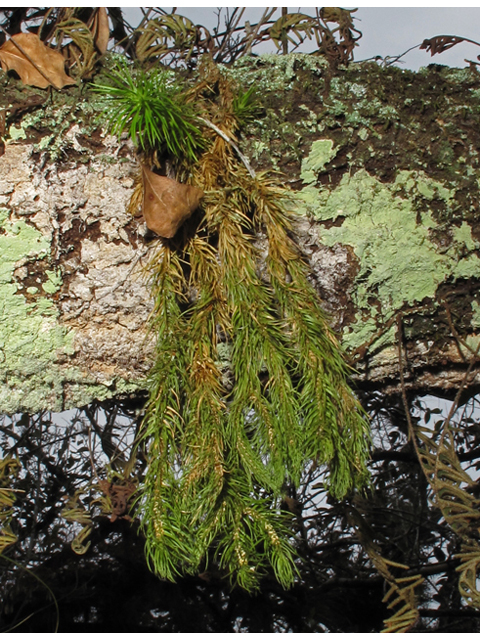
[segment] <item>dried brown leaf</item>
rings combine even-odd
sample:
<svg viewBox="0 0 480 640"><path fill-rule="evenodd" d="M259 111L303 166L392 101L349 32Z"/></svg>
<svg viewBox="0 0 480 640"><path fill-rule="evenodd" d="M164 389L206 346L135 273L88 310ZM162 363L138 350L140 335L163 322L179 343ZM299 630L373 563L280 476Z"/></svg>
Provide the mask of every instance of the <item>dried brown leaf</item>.
<svg viewBox="0 0 480 640"><path fill-rule="evenodd" d="M13 36L0 47L0 63L4 71L13 70L17 72L23 83L41 88L51 86L60 89L67 85L75 84L75 81L66 74L64 68L64 58L60 53L48 47L33 33L20 33ZM18 44L21 50L14 44Z"/></svg>
<svg viewBox="0 0 480 640"><path fill-rule="evenodd" d="M163 237L170 238L174 236L181 225L191 216L198 206L203 193L199 188L193 186L181 184L169 178L154 173L144 166L142 170L143 184L143 214L148 228Z"/></svg>
<svg viewBox="0 0 480 640"><path fill-rule="evenodd" d="M106 496L110 499L112 513L109 521L114 522L117 518L122 518L131 521L131 519L128 513L130 499L137 489L137 485L133 482L127 481L123 484L117 484L104 480L99 481L99 486Z"/></svg>
<svg viewBox="0 0 480 640"><path fill-rule="evenodd" d="M460 37L452 36L445 36L436 36L430 39L425 39L419 48L430 52L432 56L438 53L441 53L449 49L459 43L464 41L464 38Z"/></svg>
<svg viewBox="0 0 480 640"><path fill-rule="evenodd" d="M320 10L320 15L321 19L325 22L333 22L338 24L341 26L347 26L351 29L353 26L353 22L350 14L357 12L357 9L350 10L346 10L338 7L322 7Z"/></svg>
<svg viewBox="0 0 480 640"><path fill-rule="evenodd" d="M109 22L106 8L101 7L96 10L95 17L91 29L94 39L95 45L100 53L104 54L107 49L110 36Z"/></svg>

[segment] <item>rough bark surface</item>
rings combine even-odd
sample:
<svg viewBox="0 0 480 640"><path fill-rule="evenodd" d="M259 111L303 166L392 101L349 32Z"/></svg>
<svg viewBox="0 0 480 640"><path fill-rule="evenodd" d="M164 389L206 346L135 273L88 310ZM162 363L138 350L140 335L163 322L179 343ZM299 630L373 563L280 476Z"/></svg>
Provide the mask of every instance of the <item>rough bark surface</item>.
<svg viewBox="0 0 480 640"><path fill-rule="evenodd" d="M136 166L133 160L122 161L118 156L123 147L129 157L134 157L132 148L108 137L101 140L100 153L86 151L87 163L69 162L63 166L49 162L42 164L33 152L33 145L21 142L7 143L4 155L0 159L0 185L3 211L8 213L0 242L7 250L3 251L2 306L2 324L3 382L0 400L2 411L57 409L84 404L95 397L105 397L134 390L141 386L150 364L151 345L145 331L152 303L143 268L156 243L145 244L141 234L146 228L134 221L126 209L131 193Z"/></svg>
<svg viewBox="0 0 480 640"><path fill-rule="evenodd" d="M312 267L312 278L354 364L358 384L388 392L398 391L400 384L397 339L400 320L405 352L405 380L408 388L448 393L459 387L479 339L480 315L480 234L479 211L480 81L476 71L431 67L418 73L356 64L330 79L323 60L309 55L250 58L225 71L239 87L258 86L261 111L239 142L256 169L279 168L295 193L292 204L298 214L295 234ZM49 98L46 92L19 87L19 81L2 76L7 118L4 151L0 158L0 314L0 412L58 410L143 389L153 353L153 338L145 332L152 303L145 266L159 243L126 210L138 168L131 143L108 136L101 126L101 103L73 88ZM471 385L480 383L480 369L473 367Z"/></svg>

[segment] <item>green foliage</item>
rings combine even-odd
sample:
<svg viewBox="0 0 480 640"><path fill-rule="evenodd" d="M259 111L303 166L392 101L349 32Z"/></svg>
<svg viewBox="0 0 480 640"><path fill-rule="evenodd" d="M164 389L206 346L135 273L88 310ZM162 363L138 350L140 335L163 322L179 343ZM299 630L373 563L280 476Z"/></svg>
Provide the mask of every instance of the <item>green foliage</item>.
<svg viewBox="0 0 480 640"><path fill-rule="evenodd" d="M186 103L177 84L170 80L166 71L153 71L149 73L142 70L133 71L124 59L116 62L116 67L106 76L112 84L106 85L93 85L94 89L108 98L111 104L107 114L111 127L112 133L117 134L127 131L134 143L147 152L155 150L174 156L194 161L202 145L202 138L199 130L195 123L194 111L191 105Z"/></svg>
<svg viewBox="0 0 480 640"><path fill-rule="evenodd" d="M155 573L172 580L179 574L206 572L211 565L248 591L258 588L260 578L270 570L284 587L292 586L296 574L291 514L281 510L288 489L298 486L308 462L322 465L331 495L341 498L367 481L366 462L369 444L368 426L359 404L349 388L341 349L327 322L317 296L307 278L307 268L289 235L292 219L286 207L288 193L262 174L252 177L239 162L232 148L218 132L211 134L209 147L192 169L193 180L205 193L203 204L204 217L199 230L181 245L165 240L151 268L155 304L151 325L157 337L156 359L150 375L150 396L142 435L149 446L147 475L136 506L147 538L147 556ZM207 70L206 86L218 85L220 107L210 103L211 115L227 139L237 127L230 83L213 67ZM266 237L267 257L263 259L255 242L261 233ZM229 375L225 379L225 353L229 353Z"/></svg>
<svg viewBox="0 0 480 640"><path fill-rule="evenodd" d="M286 486L297 485L309 459L328 465L330 492L339 498L366 480L365 460L368 452L367 424L356 401L347 386L341 352L327 325L298 256L291 249L286 272L286 231L276 227L283 211L261 179L245 188L238 184L228 198L220 189L210 196L208 223L210 234L218 237L218 255L204 238L193 238L181 259L165 245L152 270L156 305L153 316L158 342L144 436L150 441L149 466L139 510L146 530L148 555L155 572L172 580L179 572L199 573L213 560L238 584L251 591L257 584L269 565L284 588L292 585L295 575L294 550L290 543L289 516L280 509ZM265 219L270 233L269 286L258 277L258 255L250 237L241 228L261 221L248 221L242 210L254 209ZM217 347L226 340L231 344L231 372L235 383L232 390L223 387ZM187 281L181 265L188 260L190 274ZM187 297L190 290L198 292L194 302Z"/></svg>
<svg viewBox="0 0 480 640"><path fill-rule="evenodd" d="M171 241L164 239L151 268L155 304L151 326L157 337L155 362L150 374L150 395L143 427L143 441L148 443L148 469L137 499L137 513L144 526L148 561L157 574L172 581L179 574L205 572L212 565L233 582L250 591L258 587L260 578L270 570L283 587L292 586L296 574L291 515L281 509L286 492L298 486L307 463L322 465L331 495L339 499L367 482L368 424L348 384L341 349L327 322L314 289L307 280L307 268L289 234L292 218L286 207L290 195L264 174L256 176L239 163L237 146L229 143L240 124L252 116L256 107L253 89L235 97L231 81L208 61L201 70L202 80L189 94L204 108L200 122L216 125L205 133L205 152L194 162L202 136L193 124L193 113L164 74L131 73L124 62L110 76L113 86L96 86L114 102L111 119L114 132L128 130L134 142L154 158L157 151L183 160L181 169L204 194L201 227ZM220 352L230 353L228 384L225 379ZM266 237L267 257L262 259L257 244L260 234Z"/></svg>
<svg viewBox="0 0 480 640"><path fill-rule="evenodd" d="M253 86L245 92L239 91L232 101L232 108L233 114L240 127L253 120L260 109L256 87Z"/></svg>
<svg viewBox="0 0 480 640"><path fill-rule="evenodd" d="M213 303L218 283L211 277L217 270L215 256L207 244L197 239L193 241L190 250L193 281L201 286L199 299L188 312L182 312L179 302L185 302L185 282L179 258L166 247L154 270L156 300L154 327L159 337L156 362L151 374L152 387L144 434L151 442L148 471L140 507L147 538L147 553L153 568L159 575L172 579L181 572L197 573L208 566L208 558L215 559L222 570L246 590L255 587L267 564L272 563L277 579L285 586L291 586L294 577L293 550L287 543L286 517L279 514L277 497L270 489L272 482L252 448L243 423L254 420L246 416L248 407L244 407L240 415L228 411L216 363L215 320L223 321ZM253 423L248 431L254 432Z"/></svg>

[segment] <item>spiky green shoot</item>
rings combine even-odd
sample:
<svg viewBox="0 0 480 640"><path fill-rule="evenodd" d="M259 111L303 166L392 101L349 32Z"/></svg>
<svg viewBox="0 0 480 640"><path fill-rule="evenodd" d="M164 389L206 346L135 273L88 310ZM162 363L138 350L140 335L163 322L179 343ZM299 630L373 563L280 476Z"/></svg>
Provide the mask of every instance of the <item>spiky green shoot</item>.
<svg viewBox="0 0 480 640"><path fill-rule="evenodd" d="M110 102L106 113L113 134L119 135L126 130L133 142L146 152L155 150L177 158L184 158L191 162L196 160L199 151L203 145L202 135L196 123L193 107L183 99L179 85L172 81L167 72L161 70L148 73L140 69L135 71L124 60L116 62L116 66L107 76L111 84L93 85L94 90L104 95Z"/></svg>

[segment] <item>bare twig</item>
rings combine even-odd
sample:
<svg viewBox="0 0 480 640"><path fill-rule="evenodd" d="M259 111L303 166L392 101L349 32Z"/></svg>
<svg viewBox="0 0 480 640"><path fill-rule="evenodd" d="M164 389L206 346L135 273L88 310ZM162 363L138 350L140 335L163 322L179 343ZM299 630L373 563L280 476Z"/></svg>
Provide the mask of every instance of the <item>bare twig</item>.
<svg viewBox="0 0 480 640"><path fill-rule="evenodd" d="M260 20L256 25L252 26L250 34L247 33L245 40L246 53L250 53L252 46L253 41L257 38L261 26L269 23L270 19L275 12L277 7L271 9L267 7L264 12Z"/></svg>
<svg viewBox="0 0 480 640"><path fill-rule="evenodd" d="M398 354L401 389L402 400L407 421L409 437L413 444L417 458L421 462L422 458L420 450L417 442L407 398L405 384L403 369L404 369L403 358L403 342L402 319L402 314L398 313L396 318L397 322L397 340ZM428 483L430 479L426 470L423 464L420 464Z"/></svg>
<svg viewBox="0 0 480 640"><path fill-rule="evenodd" d="M472 353L474 353L474 350L468 346L468 345L459 335L454 326L451 316L451 311L445 299L442 302L446 312L447 321L449 325L450 330L455 339L458 351L460 356L465 364L466 360L462 350L461 351L460 345L463 345L466 349Z"/></svg>
<svg viewBox="0 0 480 640"><path fill-rule="evenodd" d="M198 118L215 131L219 135L229 144L234 148L240 158L247 169L252 178L256 178L256 175L248 160L242 153L238 147L235 142L228 137L225 133L214 124L208 120L202 117Z"/></svg>
<svg viewBox="0 0 480 640"><path fill-rule="evenodd" d="M459 43L466 42L480 46L480 43L471 39L464 37L444 35L440 35L429 39L425 39L423 42L411 47L401 54L396 56L386 56L383 59L383 66L389 66L396 63L404 56L411 51L418 48L430 51L431 56L441 53ZM465 61L470 63L472 62L467 60Z"/></svg>
<svg viewBox="0 0 480 640"><path fill-rule="evenodd" d="M401 54L396 56L385 56L383 59L383 66L387 67L397 62L404 56L411 51L415 49L420 47L422 43L413 46L408 49Z"/></svg>
<svg viewBox="0 0 480 640"><path fill-rule="evenodd" d="M217 54L217 58L220 59L224 49L229 41L231 36L238 26L238 24L246 8L242 8L238 16L234 19L239 8L235 8L229 21L226 25L226 29L224 38L218 50ZM235 19L235 21L232 27L233 20Z"/></svg>
<svg viewBox="0 0 480 640"><path fill-rule="evenodd" d="M147 22L151 13L153 9L151 7L146 11L142 8L141 8L143 15L142 19L140 23L137 28L138 30L142 29Z"/></svg>
<svg viewBox="0 0 480 640"><path fill-rule="evenodd" d="M473 353L470 363L465 374L455 397L444 425L444 429L447 429L453 416L456 411L458 407L461 396L467 384L470 375L474 365L478 361L478 357L480 350L480 340L476 349Z"/></svg>

